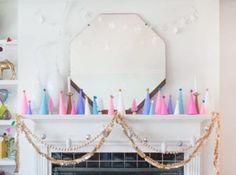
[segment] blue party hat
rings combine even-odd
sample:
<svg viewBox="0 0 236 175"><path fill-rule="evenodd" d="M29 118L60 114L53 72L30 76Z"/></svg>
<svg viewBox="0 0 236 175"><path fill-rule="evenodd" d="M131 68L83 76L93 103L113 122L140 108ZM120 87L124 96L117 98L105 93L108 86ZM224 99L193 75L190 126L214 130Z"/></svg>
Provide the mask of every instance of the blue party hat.
<svg viewBox="0 0 236 175"><path fill-rule="evenodd" d="M145 115L149 115L150 111L151 103L149 89L147 89L146 97L145 100L143 110L143 114Z"/></svg>
<svg viewBox="0 0 236 175"><path fill-rule="evenodd" d="M43 115L47 115L48 113L48 105L47 96L46 89L44 89L43 92L42 99L40 107L40 109L39 113Z"/></svg>
<svg viewBox="0 0 236 175"><path fill-rule="evenodd" d="M28 108L27 113L28 115L32 115L32 114L31 101L28 101Z"/></svg>
<svg viewBox="0 0 236 175"><path fill-rule="evenodd" d="M94 115L98 115L98 109L97 102L97 98L95 95L93 98L92 114Z"/></svg>
<svg viewBox="0 0 236 175"><path fill-rule="evenodd" d="M77 114L84 114L85 112L85 108L83 96L83 90L81 89L79 94L78 97L77 110Z"/></svg>
<svg viewBox="0 0 236 175"><path fill-rule="evenodd" d="M173 114L174 113L173 108L172 100L172 96L171 95L169 96L168 107L167 108L168 114Z"/></svg>
<svg viewBox="0 0 236 175"><path fill-rule="evenodd" d="M180 88L179 91L178 99L179 105L179 112L180 114L184 114L184 108L183 101L182 92L182 88Z"/></svg>
<svg viewBox="0 0 236 175"><path fill-rule="evenodd" d="M152 99L150 107L149 115L154 115L155 114L154 107L154 101Z"/></svg>

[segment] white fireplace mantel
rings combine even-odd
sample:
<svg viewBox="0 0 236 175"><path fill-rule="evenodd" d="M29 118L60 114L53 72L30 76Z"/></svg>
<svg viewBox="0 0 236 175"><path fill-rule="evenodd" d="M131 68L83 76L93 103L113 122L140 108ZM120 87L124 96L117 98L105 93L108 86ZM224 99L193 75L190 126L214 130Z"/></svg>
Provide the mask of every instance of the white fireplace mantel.
<svg viewBox="0 0 236 175"><path fill-rule="evenodd" d="M185 145L189 145L194 138L198 138L204 130L204 128L211 119L211 115L177 115L179 116L171 115L160 116L130 115L125 115L125 119L130 126L142 137L147 139L149 143L158 146L165 141L168 151L180 146L180 141ZM66 144L66 139L70 138L73 145L86 141L86 137L89 135L94 136L104 128L105 124L109 122L112 117L107 115L73 116L63 115L31 115L27 116L23 116L23 120L27 125L35 134L39 135L46 134L46 141L61 146ZM26 157L21 156L21 168L20 175L30 174L41 175L50 174L50 163L38 156L32 148L22 135L20 138L20 151L21 155L29 155ZM135 152L128 143L126 138L123 133L121 127L116 123L112 132L99 152ZM191 163L185 167L185 172L194 172L194 174L188 173L186 175L200 175L200 158L199 156ZM82 149L81 152L90 152L92 145ZM151 152L152 151L142 147L143 150ZM43 151L48 151L47 149L42 146ZM54 152L51 149L49 152Z"/></svg>

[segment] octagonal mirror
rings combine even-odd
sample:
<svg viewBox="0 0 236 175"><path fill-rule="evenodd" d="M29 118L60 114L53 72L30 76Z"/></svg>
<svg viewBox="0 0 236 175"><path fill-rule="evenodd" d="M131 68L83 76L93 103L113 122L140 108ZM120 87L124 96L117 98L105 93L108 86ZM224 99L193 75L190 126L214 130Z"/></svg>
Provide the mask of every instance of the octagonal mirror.
<svg viewBox="0 0 236 175"><path fill-rule="evenodd" d="M101 14L96 18L80 33L75 36L71 43L70 48L71 70L71 78L74 84L83 89L86 95L90 98L95 95L99 98L103 99L106 108L108 108L109 96L112 95L116 98L118 94L118 89L122 88L125 105L128 109L131 105L133 99L135 98L139 104L141 103L145 97L145 91L148 87L152 92L152 96L156 91L158 86L165 82L166 74L166 67L165 63L166 59L165 50L165 43L153 29L137 14Z"/></svg>

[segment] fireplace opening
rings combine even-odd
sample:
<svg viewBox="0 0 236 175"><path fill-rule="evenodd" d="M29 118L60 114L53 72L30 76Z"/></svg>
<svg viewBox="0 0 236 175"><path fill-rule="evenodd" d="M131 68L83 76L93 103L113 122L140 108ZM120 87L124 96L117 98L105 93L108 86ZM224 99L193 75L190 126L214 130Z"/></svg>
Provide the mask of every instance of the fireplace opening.
<svg viewBox="0 0 236 175"><path fill-rule="evenodd" d="M146 162L139 156L135 153L127 153L121 152L123 153L97 153L90 159L77 165L69 166L58 165L52 164L52 170L51 174L54 175L184 175L184 169L183 167L171 170L166 170L158 169L154 167ZM161 163L175 163L180 161L184 159L184 153L174 154L149 153L148 153L145 153ZM85 154L86 153L52 153L52 157L56 159L60 159L67 160L75 159Z"/></svg>

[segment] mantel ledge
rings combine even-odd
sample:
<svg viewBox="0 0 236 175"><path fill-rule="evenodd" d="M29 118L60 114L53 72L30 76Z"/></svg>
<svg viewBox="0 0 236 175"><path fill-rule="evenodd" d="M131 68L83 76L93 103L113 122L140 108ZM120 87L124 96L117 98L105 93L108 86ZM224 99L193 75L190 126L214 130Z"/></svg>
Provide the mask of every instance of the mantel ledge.
<svg viewBox="0 0 236 175"><path fill-rule="evenodd" d="M125 115L124 118L125 116L126 121L137 122L145 121L146 122L183 122L198 123L207 122L211 120L211 115ZM107 122L111 119L111 115L61 115L55 114L57 115L24 115L23 118L25 120L30 120L37 123L52 122L92 122L90 121L99 122L103 122L107 121Z"/></svg>

